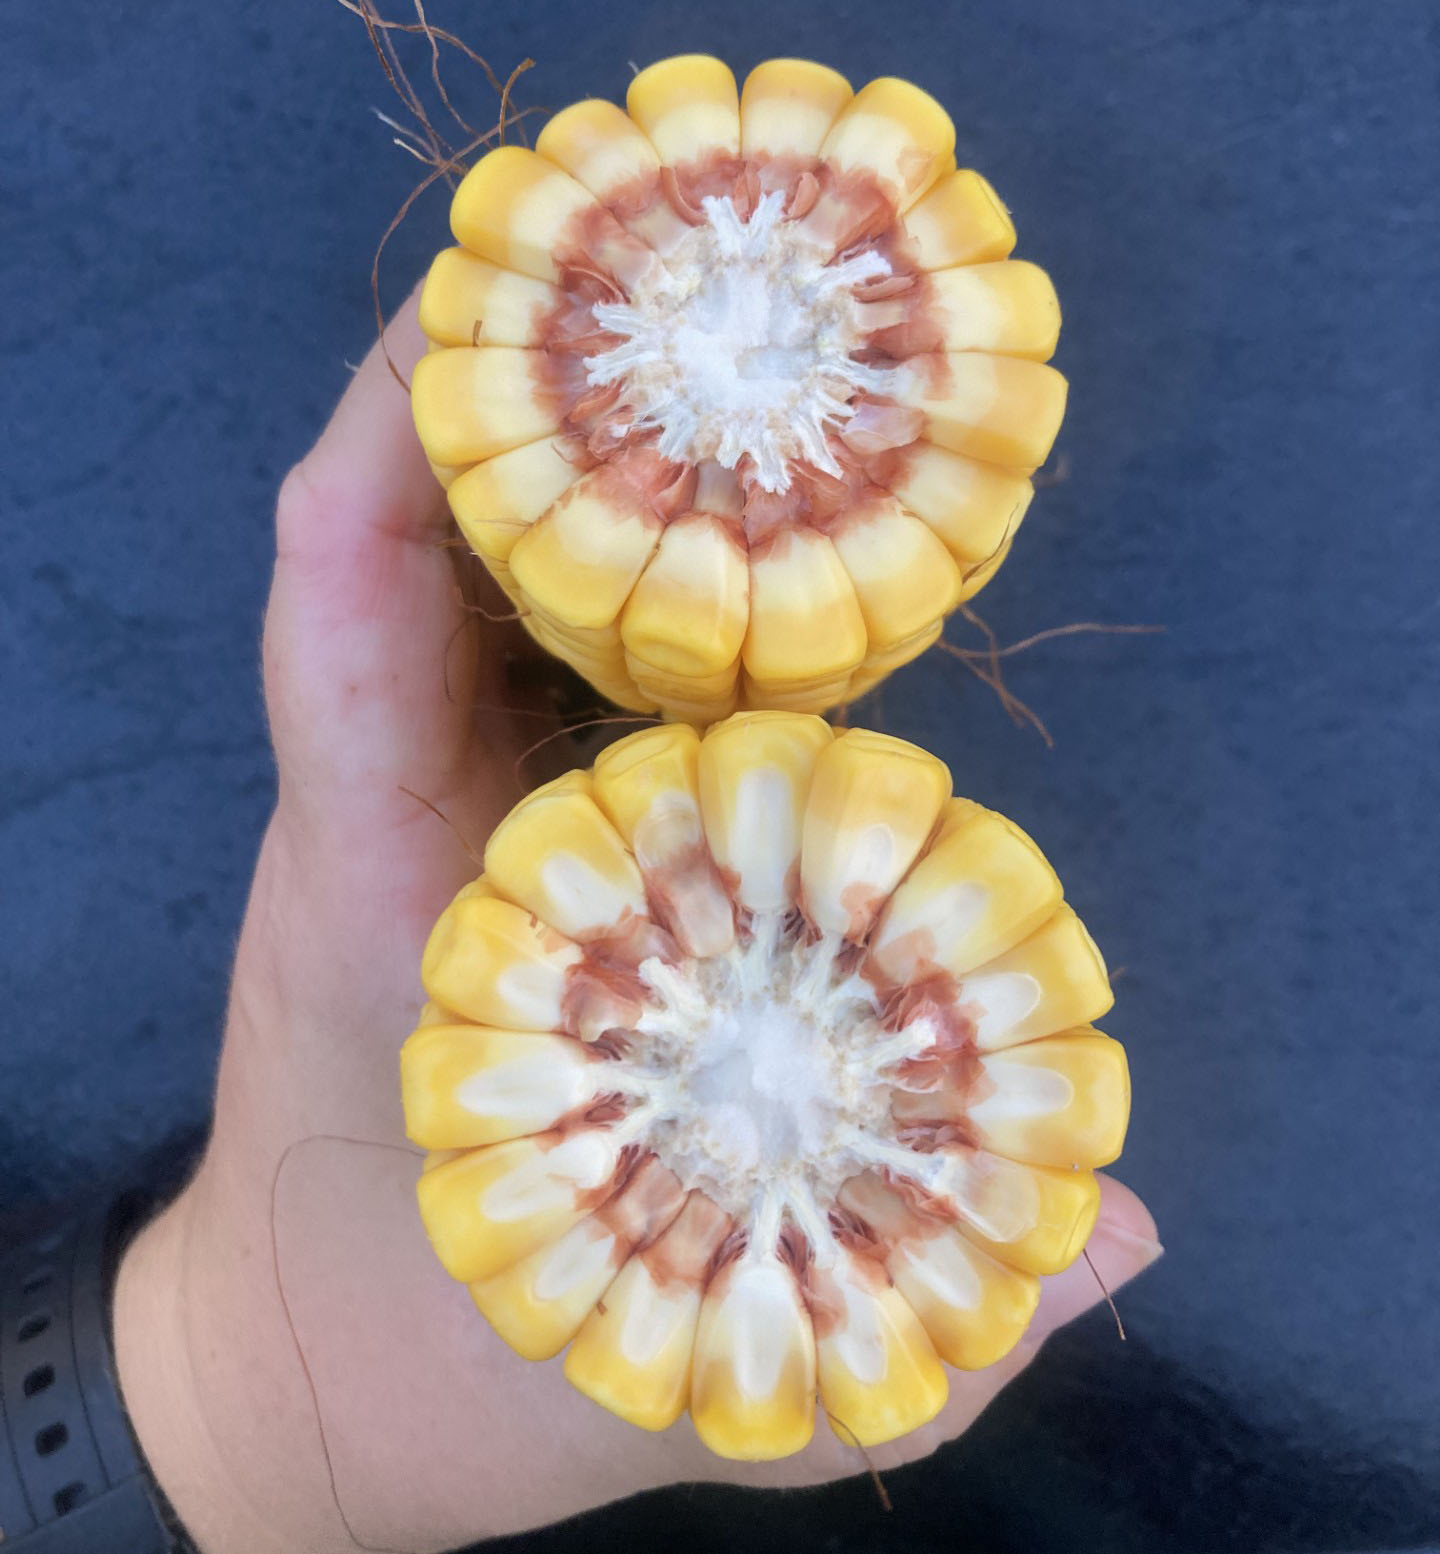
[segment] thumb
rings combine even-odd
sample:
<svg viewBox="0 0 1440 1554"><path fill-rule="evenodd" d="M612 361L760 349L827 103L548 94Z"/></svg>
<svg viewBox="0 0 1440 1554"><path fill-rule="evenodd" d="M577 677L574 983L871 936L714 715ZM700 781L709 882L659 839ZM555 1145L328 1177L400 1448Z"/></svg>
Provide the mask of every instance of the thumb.
<svg viewBox="0 0 1440 1554"><path fill-rule="evenodd" d="M894 1463L921 1457L966 1430L997 1395L1035 1359L1049 1334L1100 1303L1153 1263L1163 1253L1152 1217L1136 1194L1112 1178L1097 1172L1101 1193L1101 1207L1084 1256L1062 1273L1042 1279L1041 1299L1030 1325L1010 1353L983 1370L952 1374L949 1403L930 1425L894 1445Z"/></svg>
<svg viewBox="0 0 1440 1554"><path fill-rule="evenodd" d="M445 497L426 461L413 426L409 397L390 367L407 376L425 348L413 293L356 372L320 439L285 480L276 509L277 557L265 629L265 685L283 797L306 808L306 795L323 795L324 818L374 825L400 804L409 818L415 803L399 795L403 785L438 799L473 790L474 703L497 689L503 654L478 617L467 620L447 539L451 529Z"/></svg>
<svg viewBox="0 0 1440 1554"><path fill-rule="evenodd" d="M1101 1209L1083 1256L1062 1273L1046 1279L1035 1317L1021 1344L1034 1353L1051 1333L1101 1302L1155 1262L1163 1253L1152 1216L1135 1193L1115 1179L1097 1172L1101 1190Z"/></svg>

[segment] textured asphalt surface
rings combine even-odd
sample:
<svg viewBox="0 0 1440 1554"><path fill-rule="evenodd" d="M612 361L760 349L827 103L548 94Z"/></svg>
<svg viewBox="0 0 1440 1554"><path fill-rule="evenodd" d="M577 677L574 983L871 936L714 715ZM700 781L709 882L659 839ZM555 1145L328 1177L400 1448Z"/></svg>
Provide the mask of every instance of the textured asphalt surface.
<svg viewBox="0 0 1440 1554"><path fill-rule="evenodd" d="M1062 1334L962 1443L893 1479L888 1516L863 1482L785 1498L684 1491L654 1495L512 1546L1070 1554L1413 1548L1440 1542L1440 1225L1437 898L1440 574L1437 32L1426 2L917 1L897 11L833 0L698 7L498 3L439 11L502 69L534 55L524 102L621 93L632 62L710 48L742 70L769 54L814 54L860 81L886 71L916 78L953 109L963 162L984 168L1016 213L1023 254L1050 268L1067 313L1058 363L1072 380L1062 482L1043 492L983 610L1006 641L1067 621L1162 622L1164 637L1065 639L1015 660L1010 682L1049 722L1053 752L938 654L901 673L858 718L930 745L952 765L958 790L1007 812L1038 837L1121 978L1109 1027L1132 1054L1135 1118L1120 1172L1154 1207L1169 1255L1122 1298L1128 1343L1098 1314ZM25 1208L119 1173L147 1149L204 1129L232 944L274 783L258 692L257 644L276 484L313 438L368 340L370 252L417 173L369 108L393 105L358 21L322 1L209 7L150 2L8 8L0 87L0 893L0 1207ZM444 235L438 194L391 245L385 295L396 301ZM478 114L494 95L454 72Z"/></svg>

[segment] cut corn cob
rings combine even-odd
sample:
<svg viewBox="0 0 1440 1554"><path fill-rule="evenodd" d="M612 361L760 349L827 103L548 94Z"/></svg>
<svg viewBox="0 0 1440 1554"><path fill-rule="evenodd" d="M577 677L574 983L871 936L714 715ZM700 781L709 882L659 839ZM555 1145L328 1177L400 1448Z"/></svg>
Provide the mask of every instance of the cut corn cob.
<svg viewBox="0 0 1440 1554"><path fill-rule="evenodd" d="M1065 380L1046 365L1059 332L1059 304L1043 270L1009 258L1015 233L993 190L977 173L954 169L954 127L941 105L914 85L883 77L854 92L842 76L814 62L780 58L755 67L741 90L720 60L693 54L650 65L631 81L626 107L589 99L554 115L531 149L501 146L476 163L454 196L451 226L458 244L436 258L422 295L420 320L435 349L416 367L412 403L421 440L466 537L507 591L532 635L621 705L703 725L749 707L819 712L862 694L934 641L948 612L983 586L1003 561L1064 412Z"/></svg>
<svg viewBox="0 0 1440 1554"><path fill-rule="evenodd" d="M430 937L422 975L430 1000L401 1057L409 1135L431 1153L418 1187L423 1220L442 1263L516 1352L541 1360L570 1346L565 1374L592 1399L645 1429L668 1429L688 1408L701 1441L722 1456L766 1460L802 1449L822 1412L842 1439L868 1445L903 1436L937 1414L947 1396L943 1364L985 1366L1011 1348L1032 1315L1041 1277L1078 1257L1099 1209L1095 1168L1117 1155L1129 1110L1122 1048L1085 1024L1110 1004L1104 965L1033 842L1001 816L951 794L945 765L910 744L860 729L838 735L812 714L740 712L701 735L680 723L645 730L606 748L590 773L573 772L524 799L490 838L484 877L458 894Z"/></svg>

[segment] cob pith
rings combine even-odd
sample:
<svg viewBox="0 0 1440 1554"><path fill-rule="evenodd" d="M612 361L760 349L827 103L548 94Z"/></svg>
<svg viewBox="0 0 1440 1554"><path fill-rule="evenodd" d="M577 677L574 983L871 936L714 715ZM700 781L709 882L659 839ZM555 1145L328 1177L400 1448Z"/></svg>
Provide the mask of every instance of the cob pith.
<svg viewBox="0 0 1440 1554"><path fill-rule="evenodd" d="M1044 271L1008 257L1016 237L1004 208L980 174L956 169L952 121L932 98L907 82L881 77L855 93L836 72L803 60L771 60L752 71L741 93L726 65L703 55L653 64L630 83L627 112L602 99L580 101L549 120L534 149L503 145L480 160L456 191L450 220L458 245L438 255L422 293L421 321L433 347L413 376L415 424L464 535L517 605L531 634L621 706L707 724L748 706L817 712L857 697L937 638L946 615L985 584L1003 560L1064 414L1065 380L1046 363L1057 342L1059 306Z"/></svg>
<svg viewBox="0 0 1440 1554"><path fill-rule="evenodd" d="M914 745L859 729L837 735L817 717L773 711L740 713L700 736L682 723L645 730L520 802L487 843L483 877L461 892L436 925L423 957L427 1009L401 1056L407 1130L430 1154L418 1188L423 1219L439 1258L505 1340L530 1359L568 1352L565 1373L580 1390L638 1426L665 1429L688 1408L704 1444L727 1458L784 1457L809 1441L817 1399L844 1438L868 1445L901 1436L935 1415L946 1399L945 1365L981 1368L1008 1352L1028 1324L1044 1276L1080 1255L1099 1207L1095 1169L1120 1153L1130 1097L1123 1049L1090 1026L1112 1003L1104 964L1034 842L1002 816L952 794L947 768Z"/></svg>

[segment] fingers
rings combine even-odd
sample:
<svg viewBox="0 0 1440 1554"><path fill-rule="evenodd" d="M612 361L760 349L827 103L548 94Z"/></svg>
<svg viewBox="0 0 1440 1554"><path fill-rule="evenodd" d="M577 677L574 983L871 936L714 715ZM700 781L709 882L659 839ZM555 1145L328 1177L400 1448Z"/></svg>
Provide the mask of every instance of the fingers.
<svg viewBox="0 0 1440 1554"><path fill-rule="evenodd" d="M931 1425L886 1449L885 1467L921 1458L967 1429L996 1396L1033 1361L1048 1335L1101 1302L1149 1266L1163 1253L1152 1217L1136 1194L1112 1178L1098 1172L1102 1198L1099 1217L1086 1248L1094 1271L1083 1256L1063 1273L1044 1279L1041 1299L1032 1323L1016 1347L1001 1360L980 1372L951 1372L951 1396L945 1408Z"/></svg>
<svg viewBox="0 0 1440 1554"><path fill-rule="evenodd" d="M1045 1280L1040 1305L1023 1342L1033 1353L1050 1333L1104 1300L1107 1289L1111 1295L1159 1258L1163 1251L1153 1219L1137 1195L1115 1179L1098 1172L1102 1196L1100 1214L1086 1249L1090 1262L1083 1256L1064 1272Z"/></svg>
<svg viewBox="0 0 1440 1554"><path fill-rule="evenodd" d="M891 1443L871 1449L864 1458L827 1429L818 1428L813 1444L800 1456L771 1463L741 1465L701 1459L701 1470L708 1478L768 1487L820 1482L854 1473L867 1463L883 1471L921 1459L966 1431L996 1396L1034 1360L1048 1334L1105 1299L1099 1284L1083 1257L1064 1273L1044 1280L1041 1300L1032 1324L1016 1347L994 1364L977 1371L949 1370L950 1395L945 1407L928 1425ZM1112 1295L1161 1254L1153 1220L1134 1192L1099 1172L1102 1198L1099 1216L1087 1248L1099 1276Z"/></svg>

